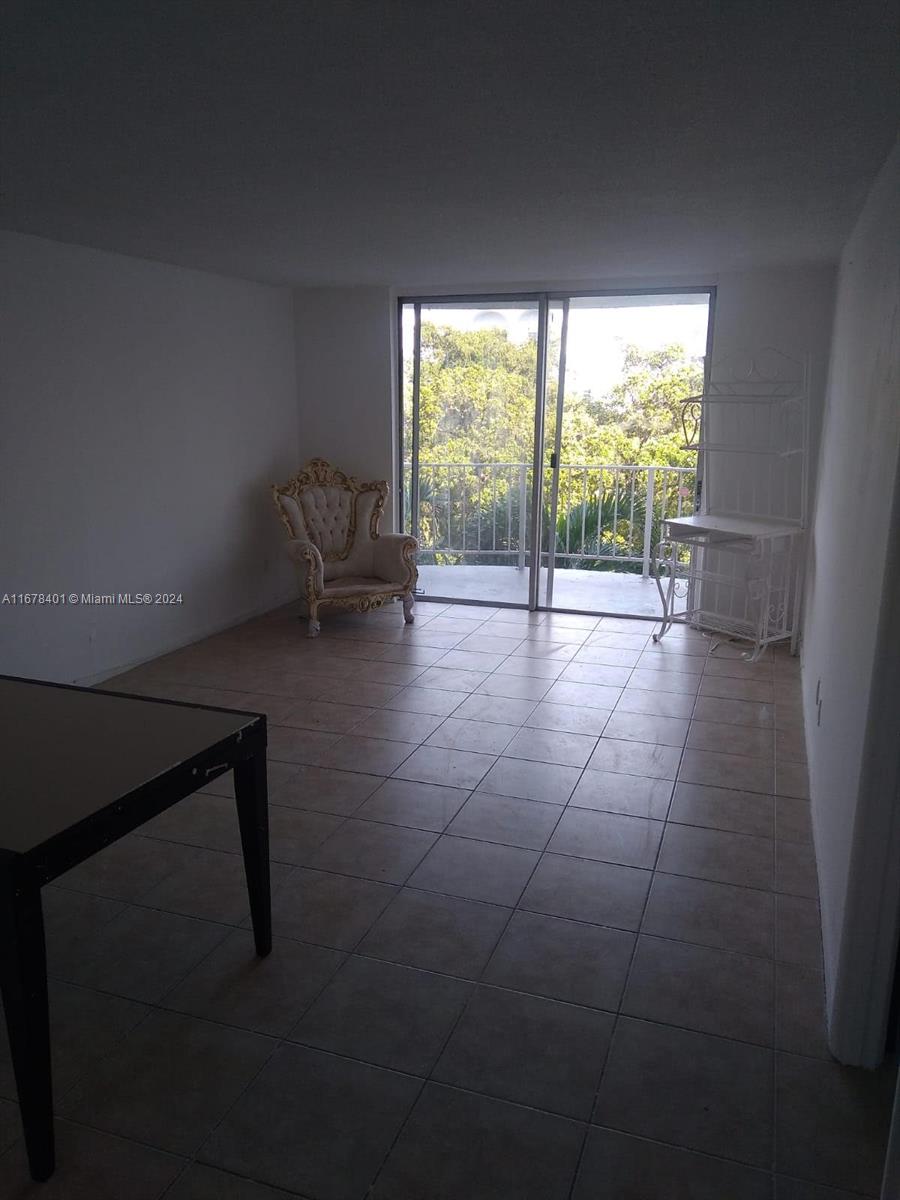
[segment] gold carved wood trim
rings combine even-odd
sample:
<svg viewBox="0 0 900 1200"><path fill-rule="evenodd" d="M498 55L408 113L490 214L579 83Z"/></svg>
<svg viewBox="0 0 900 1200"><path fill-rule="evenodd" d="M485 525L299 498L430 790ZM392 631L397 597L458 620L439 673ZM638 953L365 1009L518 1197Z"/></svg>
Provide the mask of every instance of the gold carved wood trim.
<svg viewBox="0 0 900 1200"><path fill-rule="evenodd" d="M376 481L362 482L340 470L321 458L313 458L294 476L286 484L272 486L272 494L281 520L291 538L295 535L288 516L280 501L281 496L292 497L303 512L299 497L306 488L334 486L351 492L351 505L347 535L344 547L340 552L322 555L324 561L332 562L346 559L350 554L356 534L358 499L361 493L376 492L376 497L369 524L369 537L377 540L379 525L389 490L387 481Z"/></svg>
<svg viewBox="0 0 900 1200"><path fill-rule="evenodd" d="M311 619L317 619L319 610L325 607L345 609L356 612L363 613L380 608L388 601L396 599L402 599L407 592L398 588L389 592L373 594L362 593L346 597L319 597L313 602L309 610Z"/></svg>
<svg viewBox="0 0 900 1200"><path fill-rule="evenodd" d="M408 572L408 576L404 588L410 593L414 592L416 586L418 581L418 573L416 561L416 555L418 547L417 541L410 536L405 541L402 548L402 558Z"/></svg>

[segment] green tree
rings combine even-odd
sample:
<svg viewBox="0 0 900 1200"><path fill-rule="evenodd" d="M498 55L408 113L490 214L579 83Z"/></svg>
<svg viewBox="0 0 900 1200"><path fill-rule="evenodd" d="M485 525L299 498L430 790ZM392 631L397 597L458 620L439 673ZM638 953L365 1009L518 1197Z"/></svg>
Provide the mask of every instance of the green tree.
<svg viewBox="0 0 900 1200"><path fill-rule="evenodd" d="M419 391L420 489L419 526L426 544L516 552L523 513L523 470L517 465L495 472L484 469L490 464L531 464L534 433L534 384L538 350L534 338L512 342L503 328L464 330L424 322L422 326ZM626 346L621 380L603 397L567 389L563 415L558 525L561 543L570 545L572 553L634 554L634 529L642 527L646 501L646 475L614 470L619 465L694 467L694 452L683 449L681 402L702 389L702 360L689 357L682 346L673 344L657 350ZM545 449L547 458L554 444L558 345L549 346ZM411 419L412 364L407 363L405 396L408 437ZM673 483L664 499L667 510L679 501ZM685 479L681 499L688 500L693 486Z"/></svg>
<svg viewBox="0 0 900 1200"><path fill-rule="evenodd" d="M420 405L420 454L423 461L463 463L470 462L530 462L534 420L534 381L536 366L536 344L533 339L520 343L510 342L505 330L491 328L466 331L424 323L421 332Z"/></svg>
<svg viewBox="0 0 900 1200"><path fill-rule="evenodd" d="M683 401L700 393L703 385L702 360L687 356L682 345L672 344L657 350L646 350L634 345L626 346L622 379L605 398L587 403L589 414L601 425L616 428L631 444L634 456L631 461L641 465L694 466L693 452L683 450L684 435L681 424L681 406Z"/></svg>

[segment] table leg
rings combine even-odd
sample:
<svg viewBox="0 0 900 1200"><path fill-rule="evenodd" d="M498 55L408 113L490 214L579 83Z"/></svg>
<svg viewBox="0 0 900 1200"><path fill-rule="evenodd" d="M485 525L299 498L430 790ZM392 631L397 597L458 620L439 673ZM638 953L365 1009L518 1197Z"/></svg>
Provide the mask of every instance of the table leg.
<svg viewBox="0 0 900 1200"><path fill-rule="evenodd" d="M670 543L662 541L657 544L655 551L650 560L650 570L659 592L662 609L662 618L659 632L651 637L654 643L658 643L671 627L674 607L675 568L677 561L677 555L674 546ZM659 572L659 563L667 560L669 574L665 589Z"/></svg>
<svg viewBox="0 0 900 1200"><path fill-rule="evenodd" d="M266 758L264 750L249 759L237 764L234 769L234 785L251 913L257 953L261 956L268 955L272 946Z"/></svg>
<svg viewBox="0 0 900 1200"><path fill-rule="evenodd" d="M0 959L0 983L30 1171L33 1179L43 1181L49 1178L55 1167L49 1018L45 942L40 890L38 885L17 886L10 869L0 865L0 938L3 944Z"/></svg>

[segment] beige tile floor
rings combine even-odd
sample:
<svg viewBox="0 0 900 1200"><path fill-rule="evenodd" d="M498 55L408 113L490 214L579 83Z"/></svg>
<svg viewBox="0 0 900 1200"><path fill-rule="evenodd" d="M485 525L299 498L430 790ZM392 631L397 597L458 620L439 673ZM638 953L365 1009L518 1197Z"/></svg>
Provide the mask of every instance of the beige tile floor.
<svg viewBox="0 0 900 1200"><path fill-rule="evenodd" d="M29 1188L7 1055L0 1061L0 1196L104 1200L364 1200L841 1200L878 1194L892 1073L846 1070L829 1057L823 1032L821 955L796 662L779 651L750 667L736 648L681 629L656 646L647 623L420 603L416 625L405 628L399 610L327 620L316 642L287 609L157 660L112 683L124 690L267 712L270 723L270 806L275 951L264 961L254 959L229 781L220 780L45 889L55 1060L60 1169L47 1186Z"/></svg>

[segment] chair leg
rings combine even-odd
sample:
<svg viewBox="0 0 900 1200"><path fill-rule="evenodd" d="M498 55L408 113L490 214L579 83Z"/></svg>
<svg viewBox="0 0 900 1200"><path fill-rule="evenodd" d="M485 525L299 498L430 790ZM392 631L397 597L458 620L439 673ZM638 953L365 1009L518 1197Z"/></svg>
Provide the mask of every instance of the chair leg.
<svg viewBox="0 0 900 1200"><path fill-rule="evenodd" d="M308 599L306 603L308 623L307 636L310 638L318 637L320 632L320 623L318 619L318 604Z"/></svg>
<svg viewBox="0 0 900 1200"><path fill-rule="evenodd" d="M414 597L412 593L405 594L402 601L404 616L404 620L406 624L413 624L415 619L414 612Z"/></svg>

